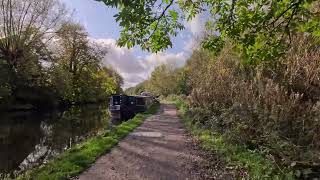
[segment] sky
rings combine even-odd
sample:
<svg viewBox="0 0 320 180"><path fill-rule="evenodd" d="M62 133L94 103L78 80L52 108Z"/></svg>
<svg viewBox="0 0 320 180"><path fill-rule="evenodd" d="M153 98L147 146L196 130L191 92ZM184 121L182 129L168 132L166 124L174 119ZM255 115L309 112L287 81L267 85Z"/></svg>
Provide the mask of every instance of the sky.
<svg viewBox="0 0 320 180"><path fill-rule="evenodd" d="M112 67L117 70L124 79L123 89L131 87L149 78L154 68L162 64L166 64L168 63L176 67L180 67L183 66L194 48L197 47L197 40L200 35L203 34L204 25L201 15L197 16L189 22L185 22L185 29L177 35L179 36L173 38L173 47L162 52L156 53L151 53L143 51L137 46L133 48L129 49L125 47L119 47L116 45L116 41L119 37L121 28L115 20L113 16L118 10L105 6L102 2L98 2L93 0L60 0L65 3L68 9L72 12L72 16L75 21L80 23L85 27L89 34L89 38L107 49L107 53L103 60L103 63Z"/></svg>

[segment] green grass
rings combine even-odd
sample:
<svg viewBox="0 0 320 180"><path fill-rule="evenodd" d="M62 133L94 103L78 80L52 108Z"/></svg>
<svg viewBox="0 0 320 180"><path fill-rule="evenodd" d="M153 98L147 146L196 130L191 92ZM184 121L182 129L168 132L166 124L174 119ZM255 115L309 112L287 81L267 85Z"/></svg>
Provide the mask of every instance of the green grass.
<svg viewBox="0 0 320 180"><path fill-rule="evenodd" d="M193 137L199 140L202 147L206 150L211 152L220 154L227 163L232 166L243 167L248 171L249 175L249 179L270 179L274 180L281 179L294 179L293 174L289 170L285 169L281 169L272 161L268 159L260 152L247 149L240 145L227 143L223 135L218 133L213 132L206 128L192 123L192 118L187 115L188 110L188 106L184 101L176 98L173 102L179 109L179 114L188 130L190 131Z"/></svg>
<svg viewBox="0 0 320 180"><path fill-rule="evenodd" d="M90 166L91 164L95 162L97 158L106 153L110 151L119 141L125 137L132 131L137 127L142 124L143 120L152 114L156 113L159 107L159 104L155 104L149 108L148 111L142 114L138 114L132 119L123 123L102 135L94 137L82 143L75 146L69 150L66 151L46 164L39 167L31 170L17 177L17 179L22 180L27 180L31 179L40 180L57 180L68 179L79 174Z"/></svg>

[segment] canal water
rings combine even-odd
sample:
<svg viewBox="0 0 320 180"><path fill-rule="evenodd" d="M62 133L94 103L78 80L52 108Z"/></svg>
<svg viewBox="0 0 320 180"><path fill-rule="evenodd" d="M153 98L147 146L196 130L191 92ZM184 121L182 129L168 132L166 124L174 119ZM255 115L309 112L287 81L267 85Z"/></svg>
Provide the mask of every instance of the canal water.
<svg viewBox="0 0 320 180"><path fill-rule="evenodd" d="M57 155L89 137L91 137L101 133L109 127L109 120L108 105L85 105L87 106L76 107L72 107L67 110L61 111L56 111L48 113L30 112L17 112L5 114L1 114L0 119L0 174L11 174L17 171L26 170L46 162L51 158Z"/></svg>

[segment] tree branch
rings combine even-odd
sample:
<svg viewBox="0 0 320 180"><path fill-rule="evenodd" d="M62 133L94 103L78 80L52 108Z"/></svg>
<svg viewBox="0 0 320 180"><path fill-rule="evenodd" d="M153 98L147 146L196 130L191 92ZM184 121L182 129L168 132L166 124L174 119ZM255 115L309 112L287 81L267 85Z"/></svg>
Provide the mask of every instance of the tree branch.
<svg viewBox="0 0 320 180"><path fill-rule="evenodd" d="M275 20L270 23L269 24L269 25L274 24L287 12L291 9L295 7L296 5L296 7L303 1L299 0L298 2L292 4L285 10L279 15L277 16Z"/></svg>
<svg viewBox="0 0 320 180"><path fill-rule="evenodd" d="M231 9L230 10L230 14L228 18L228 20L230 23L232 19L234 14L235 5L237 1L238 0L232 0Z"/></svg>
<svg viewBox="0 0 320 180"><path fill-rule="evenodd" d="M170 2L165 8L159 17L157 17L151 24L150 22L150 26L153 22L157 21L156 27L155 28L148 38L147 37L147 41L152 37L158 28L160 21L160 19L164 16L166 12L172 4L173 4L174 0L171 0Z"/></svg>

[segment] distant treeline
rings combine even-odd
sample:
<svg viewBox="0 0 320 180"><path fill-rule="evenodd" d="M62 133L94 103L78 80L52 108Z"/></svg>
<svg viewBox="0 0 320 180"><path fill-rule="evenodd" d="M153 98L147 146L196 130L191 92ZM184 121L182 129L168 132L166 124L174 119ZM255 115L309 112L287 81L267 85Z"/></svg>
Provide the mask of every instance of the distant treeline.
<svg viewBox="0 0 320 180"><path fill-rule="evenodd" d="M64 5L59 0L0 0L0 104L1 108L50 108L65 104L96 102L106 100L110 95L121 91L122 77L114 70L110 67L103 66L102 59L107 52L89 39L88 34L82 25L72 22L69 14Z"/></svg>

